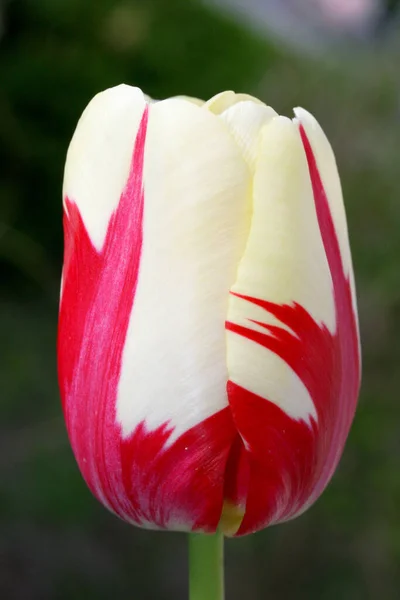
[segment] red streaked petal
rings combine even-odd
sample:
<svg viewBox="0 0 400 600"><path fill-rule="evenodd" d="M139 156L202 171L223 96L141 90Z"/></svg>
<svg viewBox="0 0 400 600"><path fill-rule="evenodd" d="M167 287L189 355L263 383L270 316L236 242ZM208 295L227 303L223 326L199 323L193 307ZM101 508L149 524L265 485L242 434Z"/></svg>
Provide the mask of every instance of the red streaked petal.
<svg viewBox="0 0 400 600"><path fill-rule="evenodd" d="M228 406L183 434L171 444L169 439L173 429L167 422L154 430L147 429L145 421L141 422L127 438L123 438L121 428L116 419L116 404L122 357L129 320L134 302L142 249L143 185L142 179L147 120L147 109L137 134L129 178L117 208L111 218L102 250L98 251L90 239L76 204L70 199L66 199L65 228L65 255L58 341L58 357L59 379L65 416L72 447L83 476L95 496L111 510L126 520L145 526L177 529L215 531L222 510L225 466L231 444L236 434Z"/></svg>
<svg viewBox="0 0 400 600"><path fill-rule="evenodd" d="M77 461L89 486L102 502L117 513L121 507L122 499L113 496L110 490L118 489L121 474L120 459L115 437L109 434L115 427L115 406L122 354L129 318L133 303L137 281L142 241L143 194L142 177L145 141L148 115L147 109L142 118L135 143L129 177L117 208L110 220L105 241L101 251L97 251L90 239L76 204L67 198L64 219L65 249L62 296L60 310L58 346L59 381L68 432Z"/></svg>
<svg viewBox="0 0 400 600"><path fill-rule="evenodd" d="M332 280L335 311L336 331L332 332L322 323L318 323L304 307L297 303L283 305L244 294L235 294L250 305L255 305L265 311L265 321L249 317L248 321L256 324L257 328L228 321L226 327L228 331L260 346L282 359L303 383L315 405L317 420L311 416L304 420L291 417L270 398L261 397L232 381L228 381L227 390L234 420L242 438L248 457L246 469L250 469L245 515L237 535L249 533L271 524L288 519L305 510L320 495L332 476L342 453L354 414L360 383L360 368L357 318L354 310L349 277L344 271L337 237L325 192L311 147L304 130L299 126L307 161L320 233Z"/></svg>

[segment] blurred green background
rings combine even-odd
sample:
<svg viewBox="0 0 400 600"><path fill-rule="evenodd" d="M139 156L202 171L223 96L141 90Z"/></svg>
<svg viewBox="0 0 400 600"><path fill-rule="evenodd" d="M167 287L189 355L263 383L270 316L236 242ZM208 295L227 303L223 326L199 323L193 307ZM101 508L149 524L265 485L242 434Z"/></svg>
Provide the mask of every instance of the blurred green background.
<svg viewBox="0 0 400 600"><path fill-rule="evenodd" d="M326 493L309 512L296 521L226 544L226 583L228 600L273 600L388 600L400 598L400 268L400 216L399 183L400 132L399 71L400 44L395 27L357 43L347 40L315 53L251 32L224 15L189 0L94 0L11 0L0 5L0 193L1 337L0 510L0 598L5 600L182 599L186 597L186 540L183 534L148 532L125 525L100 506L84 485L69 448L61 414L56 375L55 348L59 282L62 256L61 191L64 157L75 124L87 102L98 91L121 82L138 85L155 98L184 93L205 98L225 88L255 93L281 113L290 115L293 106L304 105L316 115L333 143L342 175L358 289L364 364L363 391L357 416L339 469Z"/></svg>

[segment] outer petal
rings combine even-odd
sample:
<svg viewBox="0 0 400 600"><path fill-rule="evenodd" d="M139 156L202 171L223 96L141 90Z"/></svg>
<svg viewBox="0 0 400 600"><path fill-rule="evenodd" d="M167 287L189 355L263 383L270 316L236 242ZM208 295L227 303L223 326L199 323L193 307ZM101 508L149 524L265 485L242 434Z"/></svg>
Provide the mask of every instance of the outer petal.
<svg viewBox="0 0 400 600"><path fill-rule="evenodd" d="M105 505L125 519L146 526L215 531L220 517L223 499L223 478L228 454L235 432L225 393L227 374L224 324L229 293L246 240L250 219L250 172L227 128L216 116L188 102L175 99L146 106L133 88L119 88L100 95L87 109L74 137L67 162L65 185L65 254L59 335L59 375L69 435L79 466L90 488Z"/></svg>
<svg viewBox="0 0 400 600"><path fill-rule="evenodd" d="M294 516L308 507L322 491L331 477L340 457L355 409L360 379L357 322L350 281L347 234L342 232L343 223L332 217L334 203L342 200L338 194L328 202L313 151L303 128L280 116L265 127L255 176L253 218L247 245L232 292L228 313L228 394L234 420L240 434L240 447L236 452L237 476L234 482L235 469L231 469L228 489L231 503L242 508L245 514L237 533L241 535ZM323 168L337 175L332 155L324 157L331 163Z"/></svg>
<svg viewBox="0 0 400 600"><path fill-rule="evenodd" d="M117 413L126 436L144 419L151 426L158 426L169 420L174 428L173 438L227 405L225 388L228 375L226 364L226 346L224 326L230 288L236 277L237 265L244 251L250 222L250 173L229 133L217 117L183 100L172 99L151 106L146 148L144 173L145 191L145 205L143 225L143 244L138 285L124 352L124 363L120 380ZM132 404L132 393L138 399Z"/></svg>

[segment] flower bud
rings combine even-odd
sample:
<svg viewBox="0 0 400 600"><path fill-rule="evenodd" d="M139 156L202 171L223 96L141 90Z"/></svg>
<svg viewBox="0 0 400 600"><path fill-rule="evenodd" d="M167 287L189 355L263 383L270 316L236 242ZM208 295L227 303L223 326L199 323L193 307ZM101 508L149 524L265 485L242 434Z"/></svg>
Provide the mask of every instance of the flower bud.
<svg viewBox="0 0 400 600"><path fill-rule="evenodd" d="M298 108L293 120L281 116L258 100L244 94L222 93L205 103L184 96L153 103L139 89L121 85L95 96L82 115L68 150L63 189L65 246L58 337L58 367L63 408L71 445L83 477L94 495L109 509L126 521L144 527L244 535L300 514L316 500L331 479L340 458L354 414L360 383L360 356L355 289L341 189L332 148L314 117Z"/></svg>

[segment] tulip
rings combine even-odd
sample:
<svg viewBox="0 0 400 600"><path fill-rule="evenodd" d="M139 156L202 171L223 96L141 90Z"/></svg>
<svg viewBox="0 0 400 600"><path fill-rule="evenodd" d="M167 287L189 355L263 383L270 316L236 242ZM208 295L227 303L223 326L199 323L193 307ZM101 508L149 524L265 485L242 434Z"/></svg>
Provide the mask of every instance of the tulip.
<svg viewBox="0 0 400 600"><path fill-rule="evenodd" d="M137 88L120 85L95 96L82 115L68 150L63 190L65 247L58 335L58 369L63 408L72 449L88 487L107 508L126 521L141 527L242 536L290 519L305 511L323 492L338 465L354 414L360 385L360 352L355 289L341 188L333 152L316 119L303 109L295 109L295 119L285 118L252 96L225 91L205 103L181 96L154 103Z"/></svg>

